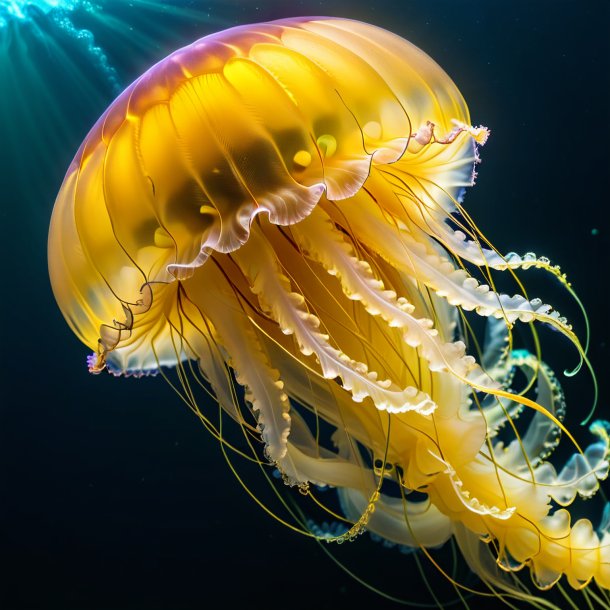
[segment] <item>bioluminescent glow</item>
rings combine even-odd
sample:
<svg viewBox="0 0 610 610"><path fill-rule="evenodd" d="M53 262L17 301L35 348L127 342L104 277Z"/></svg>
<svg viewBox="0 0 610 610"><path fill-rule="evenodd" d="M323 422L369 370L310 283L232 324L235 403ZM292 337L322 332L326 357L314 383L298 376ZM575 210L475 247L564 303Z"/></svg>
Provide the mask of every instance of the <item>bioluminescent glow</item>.
<svg viewBox="0 0 610 610"><path fill-rule="evenodd" d="M42 0L4 0L0 6L0 27L5 26L9 19L27 20L31 9L35 8L45 13L58 9L62 10L72 10L76 4L80 4L80 1Z"/></svg>
<svg viewBox="0 0 610 610"><path fill-rule="evenodd" d="M213 1L200 11L195 3L176 0L31 0L0 0L0 89L3 93L0 103L0 124L6 148L15 152L9 157L7 171L21 182L28 199L48 205L49 201L43 200L44 193L54 189L56 185L45 185L45 176L56 172L54 180L59 180L59 166L54 167L59 144L67 138L80 138L85 127L145 66L158 60L170 49L192 39L193 29L198 36L207 32L212 22L216 26L226 23L210 13L217 6ZM31 167L37 167L37 181L31 181ZM215 13L223 13L222 6Z"/></svg>
<svg viewBox="0 0 610 610"><path fill-rule="evenodd" d="M73 0L42 0L26 1L10 0L7 4L0 7L0 27L7 27L11 19L27 22L33 22L37 11L49 17L55 25L59 29L68 36L78 41L83 51L92 61L95 67L100 70L107 80L112 90L116 94L120 93L121 85L116 70L111 66L105 53L100 47L96 45L94 36L91 31L75 26L70 14L79 9L94 14L101 10L100 6L89 1Z"/></svg>
<svg viewBox="0 0 610 610"><path fill-rule="evenodd" d="M4 0L0 8L0 15L6 14L8 18L23 19L27 19L29 10L34 7L45 13L58 8L66 8L70 11L76 2L53 0L35 0L31 1L9 0ZM6 25L6 17L1 17L0 26Z"/></svg>

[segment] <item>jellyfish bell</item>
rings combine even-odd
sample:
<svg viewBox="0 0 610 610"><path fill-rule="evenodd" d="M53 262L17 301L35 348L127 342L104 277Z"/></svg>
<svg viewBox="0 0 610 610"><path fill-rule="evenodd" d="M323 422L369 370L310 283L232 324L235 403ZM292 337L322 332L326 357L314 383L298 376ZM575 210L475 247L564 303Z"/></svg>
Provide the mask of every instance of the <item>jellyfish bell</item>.
<svg viewBox="0 0 610 610"><path fill-rule="evenodd" d="M54 207L49 236L49 266L54 295L70 327L95 353L88 359L90 371L139 376L178 366L187 402L197 405L193 386L202 377L225 412L244 427L253 414L269 463L278 468L285 482L310 495L309 484L335 487L349 530L333 536L310 535L341 542L368 530L389 541L426 552L455 537L470 567L496 592L529 600L531 595L504 575L528 564L537 588L550 588L564 573L574 589L595 580L603 596L610 585L608 533L594 530L588 519L570 521L569 511L551 505L570 506L577 496L591 497L608 473L608 426L598 422L591 427L598 440L583 451L579 447L559 473L549 458L563 430L563 396L556 378L536 354L512 349L511 328L518 323L542 322L556 328L583 351L567 321L542 300L495 291L490 273L537 266L566 281L545 258L499 255L480 234L461 204L464 188L473 185L478 146L485 144L489 130L472 126L464 100L452 81L427 55L403 39L375 26L337 18L301 18L238 27L203 38L155 65L120 95L87 135L68 171ZM487 337L480 354L467 353L469 311L489 319ZM536 402L512 385L517 369L538 392ZM322 440L310 424L312 414L334 429L330 439ZM384 480L396 482L401 497L385 494ZM516 419L526 407L534 412L524 425ZM425 493L425 502L408 500L413 490ZM511 442L498 433L502 426L513 431ZM234 391L233 382L244 388L243 401Z"/></svg>
<svg viewBox="0 0 610 610"><path fill-rule="evenodd" d="M357 193L368 176L371 163L393 163L403 154L411 131L411 120L421 122L430 133L433 118L445 132L452 126L431 97L416 105L392 90L377 72L393 55L381 52L373 67L355 55L362 51L362 42L352 41L353 50L343 49L315 31L314 22L301 21L235 28L203 39L160 62L124 92L100 119L77 153L57 199L50 239L52 284L58 292L66 283L55 276L81 278L84 269L76 269L72 251L68 270L54 263L55 238L69 247L74 241L88 244L81 257L104 294L98 304L115 303L113 316L104 311L95 317L91 337L98 341L99 327L121 316L122 302L134 302L138 295L107 297L113 286L137 288L144 282L184 278L204 262L211 251L230 252L245 242L254 215L265 211L272 223L287 225L300 221L311 211L324 191L329 200L343 199ZM414 56L412 64L423 63L431 78L419 88L436 85L440 96L454 100L453 115L467 121L467 110L455 87L435 64L415 48L397 38ZM463 176L458 177L458 186L469 183L474 149L466 140ZM306 55L323 53L332 63L334 82L317 63ZM59 217L81 213L81 220L70 224L82 237L62 234L72 228ZM338 38L347 34L340 29L329 33ZM348 75L358 68L358 84ZM75 302L70 293L59 303ZM192 99L200 99L202 107L193 106ZM105 283L108 273L119 276ZM365 91L378 91L375 100ZM84 311L76 306L75 316Z"/></svg>

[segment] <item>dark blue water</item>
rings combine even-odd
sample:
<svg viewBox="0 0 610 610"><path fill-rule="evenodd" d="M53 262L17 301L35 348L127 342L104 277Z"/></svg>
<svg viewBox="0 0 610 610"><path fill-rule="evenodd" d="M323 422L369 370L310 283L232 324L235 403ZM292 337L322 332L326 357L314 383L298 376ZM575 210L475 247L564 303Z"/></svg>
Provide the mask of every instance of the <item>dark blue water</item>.
<svg viewBox="0 0 610 610"><path fill-rule="evenodd" d="M33 13L39 32L34 33L21 23L2 47L0 93L0 226L4 259L0 304L0 560L0 607L4 610L46 609L183 610L215 606L213 598L232 608L393 608L340 571L313 543L275 524L248 498L229 471L216 444L161 379L132 380L87 375L86 349L75 340L54 304L46 272L46 233L54 197L80 140L113 97L112 85L78 40L49 24L45 15ZM610 418L609 302L610 298L610 47L608 2L587 0L489 1L268 1L182 3L200 15L149 14L115 3L108 9L121 25L110 28L83 14L77 26L91 30L124 85L172 49L220 27L295 15L322 14L358 18L395 31L428 52L455 80L469 104L473 121L490 127L493 135L483 150L478 185L467 194L466 207L500 252L533 250L561 264L587 308L592 327L591 358L600 380L599 414ZM362 538L339 553L349 566L397 595L407 597L422 587L419 574L405 570L402 556ZM583 373L566 385L570 425L576 426L591 405L590 379ZM557 337L549 337L548 359L560 370L576 363L575 350ZM554 300L582 333L583 323L574 304L547 281L536 293ZM57 36L58 45L44 46L44 36ZM73 61L70 73L58 47Z"/></svg>

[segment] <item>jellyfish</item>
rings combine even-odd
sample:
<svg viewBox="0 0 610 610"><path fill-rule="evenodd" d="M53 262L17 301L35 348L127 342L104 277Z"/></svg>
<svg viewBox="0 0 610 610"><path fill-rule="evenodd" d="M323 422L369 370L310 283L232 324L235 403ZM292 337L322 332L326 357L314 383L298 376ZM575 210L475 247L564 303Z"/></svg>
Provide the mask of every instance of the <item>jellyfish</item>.
<svg viewBox="0 0 610 610"><path fill-rule="evenodd" d="M527 295L518 279L523 269L539 268L571 290L559 268L532 253L502 255L483 237L463 205L465 190L474 183L479 154L490 133L484 126L472 126L465 100L447 74L421 50L400 37L372 25L339 18L297 18L233 28L198 40L153 66L118 97L88 133L67 172L54 207L47 246L53 293L70 328L93 352L88 359L89 372L138 377L176 371L177 391L229 452L233 448L209 419L201 395L211 394L226 416L265 446L261 461L279 473L289 494L294 486L306 497L321 487L335 492L344 527L301 523L303 532L327 543L351 541L363 532L426 556L452 539L459 547L464 561L485 586L509 605L518 599L537 607L554 607L540 597L563 577L591 603L607 604L610 585L610 516L606 509L598 525L576 513L580 499L594 496L608 473L609 426L599 419L590 424L591 443L583 449L564 424L565 400L557 377L541 358L537 327L550 327L564 335L586 360L585 350L569 323L550 305ZM497 288L495 277L515 277L521 290L514 296ZM517 327L533 334L535 349L517 348ZM560 464L553 456L561 438L570 452Z"/></svg>

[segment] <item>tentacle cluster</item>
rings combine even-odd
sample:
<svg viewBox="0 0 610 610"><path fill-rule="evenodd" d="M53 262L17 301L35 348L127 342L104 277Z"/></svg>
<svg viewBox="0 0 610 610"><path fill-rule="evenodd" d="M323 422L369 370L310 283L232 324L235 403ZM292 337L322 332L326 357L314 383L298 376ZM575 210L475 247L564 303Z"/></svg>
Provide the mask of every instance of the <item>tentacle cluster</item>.
<svg viewBox="0 0 610 610"><path fill-rule="evenodd" d="M387 541L427 553L454 537L468 563L495 592L529 601L537 600L513 574L528 565L535 585L545 590L565 574L572 588L583 588L593 579L601 588L600 600L610 588L610 512L596 532L590 520L573 518L566 509L595 494L608 473L609 427L598 420L590 428L597 440L581 451L564 424L565 400L557 379L543 361L534 322L550 326L568 338L586 363L586 354L568 321L541 299L528 295L516 273L535 266L556 278L573 294L559 268L532 253L501 255L483 237L462 205L464 188L473 184L479 151L490 133L483 127L471 127L465 102L447 75L417 48L383 30L348 20L316 18L245 26L206 38L169 56L126 90L94 126L69 169L54 210L49 242L51 278L55 295L70 326L96 354L88 359L90 371L139 376L175 367L180 396L222 444L261 464L255 441L262 441L265 463L346 527L318 529L287 503L290 526L328 542L350 541L367 530ZM250 454L230 443L197 398L197 389L209 392L243 431ZM495 289L495 272L515 276L516 295ZM313 485L336 489L338 508L317 500ZM533 332L529 351L515 347L514 326ZM561 437L574 444L573 453L560 468L557 448ZM485 342L478 341L477 316L488 319Z"/></svg>
<svg viewBox="0 0 610 610"><path fill-rule="evenodd" d="M234 402L214 367L217 359L201 357L201 320L207 320L205 333L235 373L256 418L268 459L279 469L287 484L297 484L307 493L309 483L337 486L343 513L354 525L335 535L325 531L318 535L325 541L352 540L366 529L402 546L435 548L448 539L459 522L473 535L495 543L498 567L512 572L528 563L535 585L545 589L564 572L575 586L594 577L605 587L608 576L602 562L591 561L591 553L605 554L606 533L600 539L587 519L570 524L566 511L552 511L550 501L566 507L577 497L592 497L608 472L608 436L602 423L591 427L600 440L572 456L560 471L548 460L559 442L565 407L562 391L552 371L529 351L510 350L510 330L516 322L544 321L573 338L571 327L548 305L520 294L511 297L481 283L455 261L463 254L471 264L482 263L502 271L537 264L538 259L505 260L488 250L480 250L481 262L469 252L451 250L453 260L440 245L440 230L428 237L409 226L418 200L407 203L402 190L394 194L395 217L377 205L389 182L374 170L366 188L344 201L321 200L306 218L289 228L273 225L260 216L252 224L246 244L230 254L214 253L183 286L184 294L197 312L188 318L177 312L189 356L199 358L201 370L223 404ZM366 447L385 464L393 464L402 488L426 492L428 500L416 503L383 495L383 481L389 475L370 466L357 447ZM468 353L456 313L461 310L491 318L482 360ZM527 388L535 383L540 409L521 427L525 403L513 385L519 370ZM303 416L309 411L337 428L333 447L323 448ZM109 363L123 357L137 341L137 331L124 346L111 352ZM233 405L225 407L242 425L245 421ZM514 438L506 446L507 430ZM395 168L398 176L406 161Z"/></svg>

